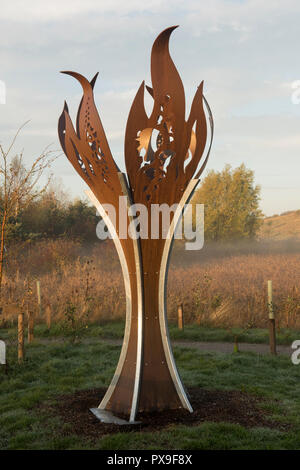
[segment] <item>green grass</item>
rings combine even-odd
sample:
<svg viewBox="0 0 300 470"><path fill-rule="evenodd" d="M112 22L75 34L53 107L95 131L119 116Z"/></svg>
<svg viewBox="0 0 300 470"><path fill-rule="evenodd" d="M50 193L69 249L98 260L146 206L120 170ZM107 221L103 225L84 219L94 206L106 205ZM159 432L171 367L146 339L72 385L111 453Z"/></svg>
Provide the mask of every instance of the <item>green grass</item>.
<svg viewBox="0 0 300 470"><path fill-rule="evenodd" d="M229 329L219 328L214 328L206 326L192 325L186 325L184 330L180 330L172 322L169 326L171 339L175 340L219 342L234 342L236 335L239 343L252 343L269 344L269 333L268 329L260 329L256 328L245 330L238 328ZM106 322L100 325L89 325L84 332L84 336L91 337L117 339L122 339L125 325L123 321ZM35 326L35 336L41 338L50 338L66 335L59 324L54 324L49 332L45 324ZM288 329L281 329L276 333L277 340L277 344L290 346L293 341L300 338L300 331ZM1 339L14 338L16 334L15 328L5 329L1 329Z"/></svg>
<svg viewBox="0 0 300 470"><path fill-rule="evenodd" d="M186 325L184 330L179 330L176 325L170 324L170 337L175 340L180 340L222 342L234 342L235 337L237 337L239 343L252 343L269 344L269 330L256 328L245 330L238 328L227 329L221 328L216 328L194 325ZM293 341L300 338L300 331L287 329L280 329L276 334L277 344L290 346Z"/></svg>
<svg viewBox="0 0 300 470"><path fill-rule="evenodd" d="M299 394L300 366L292 365L289 357L280 356L276 357L251 353L228 354L214 353L204 353L186 348L175 348L174 354L182 379L187 386L198 386L210 389L242 390L265 398L262 409L266 409L277 422L291 425L287 431L265 428L256 428L248 429L236 424L207 422L197 426L190 427L181 425L171 426L156 432L123 432L119 434L103 436L95 443L75 435L64 436L59 432L64 426L57 417L51 416L36 405L54 399L56 395L70 393L80 389L108 386L118 360L120 347L93 341L75 345L62 342L41 343L37 341L26 347L26 362L22 365L17 365L15 345L8 347L9 374L4 376L4 371L0 369L0 449L197 449L300 449L300 405Z"/></svg>
<svg viewBox="0 0 300 470"><path fill-rule="evenodd" d="M165 432L141 434L136 433L129 434L116 434L113 436L105 437L98 445L98 449L131 450L149 449L154 450L162 448L162 443L166 445L165 449L196 450L257 450L296 449L300 447L299 436L292 433L287 433L283 438L282 433L277 431L266 428L246 429L239 425L224 423L205 423L200 426L193 427L179 426L171 426Z"/></svg>

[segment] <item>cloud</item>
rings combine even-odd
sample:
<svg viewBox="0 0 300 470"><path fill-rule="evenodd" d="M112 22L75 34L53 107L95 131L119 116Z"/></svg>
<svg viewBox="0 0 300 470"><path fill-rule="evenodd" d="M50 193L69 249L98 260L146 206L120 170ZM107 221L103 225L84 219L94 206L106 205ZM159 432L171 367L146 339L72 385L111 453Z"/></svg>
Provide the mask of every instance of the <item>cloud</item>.
<svg viewBox="0 0 300 470"><path fill-rule="evenodd" d="M166 3L162 0L150 0L145 4L137 0L128 0L125 2L118 0L101 1L97 0L66 0L63 2L59 0L53 0L50 2L42 2L39 0L27 0L25 4L23 0L16 0L9 2L5 2L1 7L1 18L8 20L20 22L35 22L64 21L76 16L80 16L88 14L101 14L105 13L122 14L122 15L150 11L162 12L166 10Z"/></svg>
<svg viewBox="0 0 300 470"><path fill-rule="evenodd" d="M6 81L7 103L0 106L0 141L8 142L15 130L26 120L31 120L17 140L25 146L28 158L53 141L55 146L59 146L56 134L57 121L66 98L71 115L75 117L81 94L81 87L73 78L58 74L61 69L75 70L91 78L97 70L100 74L95 89L95 98L114 156L123 168L123 141L127 117L134 96L142 80L150 84L150 53L153 40L162 29L174 23L182 26L172 34L170 49L186 89L188 111L197 86L203 78L205 94L213 111L215 122L215 139L208 168L221 168L226 163L237 165L243 162L255 171L257 182L270 187L279 186L280 175L284 182L284 187L288 187L288 181L295 188L295 178L300 172L299 151L300 107L291 103L292 83L300 78L298 63L299 21L300 4L295 0L264 2L260 0L212 0L208 2L174 0L170 2L155 0L145 3L135 0L126 2L116 1L81 0L44 2L12 0L1 5L0 20L2 50L0 80ZM277 195L276 190L269 189L262 202L264 211L272 213L272 204L286 207L291 201L290 193ZM65 175L68 184L74 180L74 187L78 188L78 178L63 156L56 164L56 171Z"/></svg>

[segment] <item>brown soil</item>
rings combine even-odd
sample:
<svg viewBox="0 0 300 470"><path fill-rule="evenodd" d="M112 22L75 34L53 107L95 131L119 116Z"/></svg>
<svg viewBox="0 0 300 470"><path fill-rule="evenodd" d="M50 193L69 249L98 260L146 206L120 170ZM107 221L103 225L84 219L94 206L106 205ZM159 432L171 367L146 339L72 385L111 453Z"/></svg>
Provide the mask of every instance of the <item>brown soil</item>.
<svg viewBox="0 0 300 470"><path fill-rule="evenodd" d="M237 423L245 427L257 427L282 428L282 424L276 423L269 418L266 411L262 411L259 407L262 400L239 391L226 391L208 390L193 387L188 389L194 412L190 413L185 410L169 410L160 412L144 413L139 413L137 419L142 424L128 425L103 424L90 412L89 408L97 407L106 389L93 389L78 391L73 394L59 396L54 403L41 405L42 409L60 418L63 423L69 426L62 426L60 433L65 434L78 434L85 437L95 439L107 434L111 434L119 432L128 432L155 431L174 424L193 425L199 424L205 421Z"/></svg>

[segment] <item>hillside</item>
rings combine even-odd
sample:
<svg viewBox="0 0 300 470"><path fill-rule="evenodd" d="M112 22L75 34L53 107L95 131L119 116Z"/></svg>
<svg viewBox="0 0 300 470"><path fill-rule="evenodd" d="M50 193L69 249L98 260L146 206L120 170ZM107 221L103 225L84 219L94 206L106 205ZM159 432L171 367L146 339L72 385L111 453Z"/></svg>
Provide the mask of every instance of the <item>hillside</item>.
<svg viewBox="0 0 300 470"><path fill-rule="evenodd" d="M264 223L261 229L259 234L259 238L264 239L282 240L292 238L300 239L300 210L292 211L286 212L280 215L276 215L269 217L265 218Z"/></svg>

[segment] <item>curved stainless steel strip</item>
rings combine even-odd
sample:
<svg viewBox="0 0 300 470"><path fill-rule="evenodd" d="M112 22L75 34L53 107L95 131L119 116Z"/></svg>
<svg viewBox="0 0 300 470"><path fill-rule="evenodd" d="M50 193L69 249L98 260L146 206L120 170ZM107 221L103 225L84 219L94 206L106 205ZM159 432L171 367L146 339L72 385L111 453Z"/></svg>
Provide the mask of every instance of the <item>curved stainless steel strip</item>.
<svg viewBox="0 0 300 470"><path fill-rule="evenodd" d="M176 210L166 238L161 264L159 276L159 316L160 326L164 350L169 370L179 397L184 408L188 409L191 413L193 411L178 373L172 351L167 323L166 292L168 268L169 268L169 260L172 246L174 239L174 234L177 226L181 218L184 206L191 197L200 179L192 179L188 185L180 201Z"/></svg>
<svg viewBox="0 0 300 470"><path fill-rule="evenodd" d="M117 367L111 382L104 397L99 405L98 409L105 409L106 406L112 395L121 373L124 364L127 351L131 324L132 305L131 300L131 292L129 272L123 249L114 226L103 207L91 190L86 190L85 192L98 211L100 215L103 219L113 239L120 261L124 280L126 299L126 319L123 343Z"/></svg>
<svg viewBox="0 0 300 470"><path fill-rule="evenodd" d="M141 375L143 352L143 283L141 265L142 265L140 247L138 239L133 240L135 263L136 268L137 290L138 309L137 316L138 314L137 337L137 346L136 367L135 380L132 403L129 422L135 422L135 419L138 408L139 395L140 391ZM121 185L124 195L127 195L127 202L128 206L133 203L129 187L127 182L126 175L120 172L119 175ZM134 219L130 216L129 216L130 222Z"/></svg>
<svg viewBox="0 0 300 470"><path fill-rule="evenodd" d="M194 177L195 178L199 178L204 170L208 161L212 145L214 134L214 122L212 112L207 100L206 99L204 95L203 94L203 99L208 112L209 118L210 127L211 131L211 135L210 142L204 162L201 166L199 170Z"/></svg>

